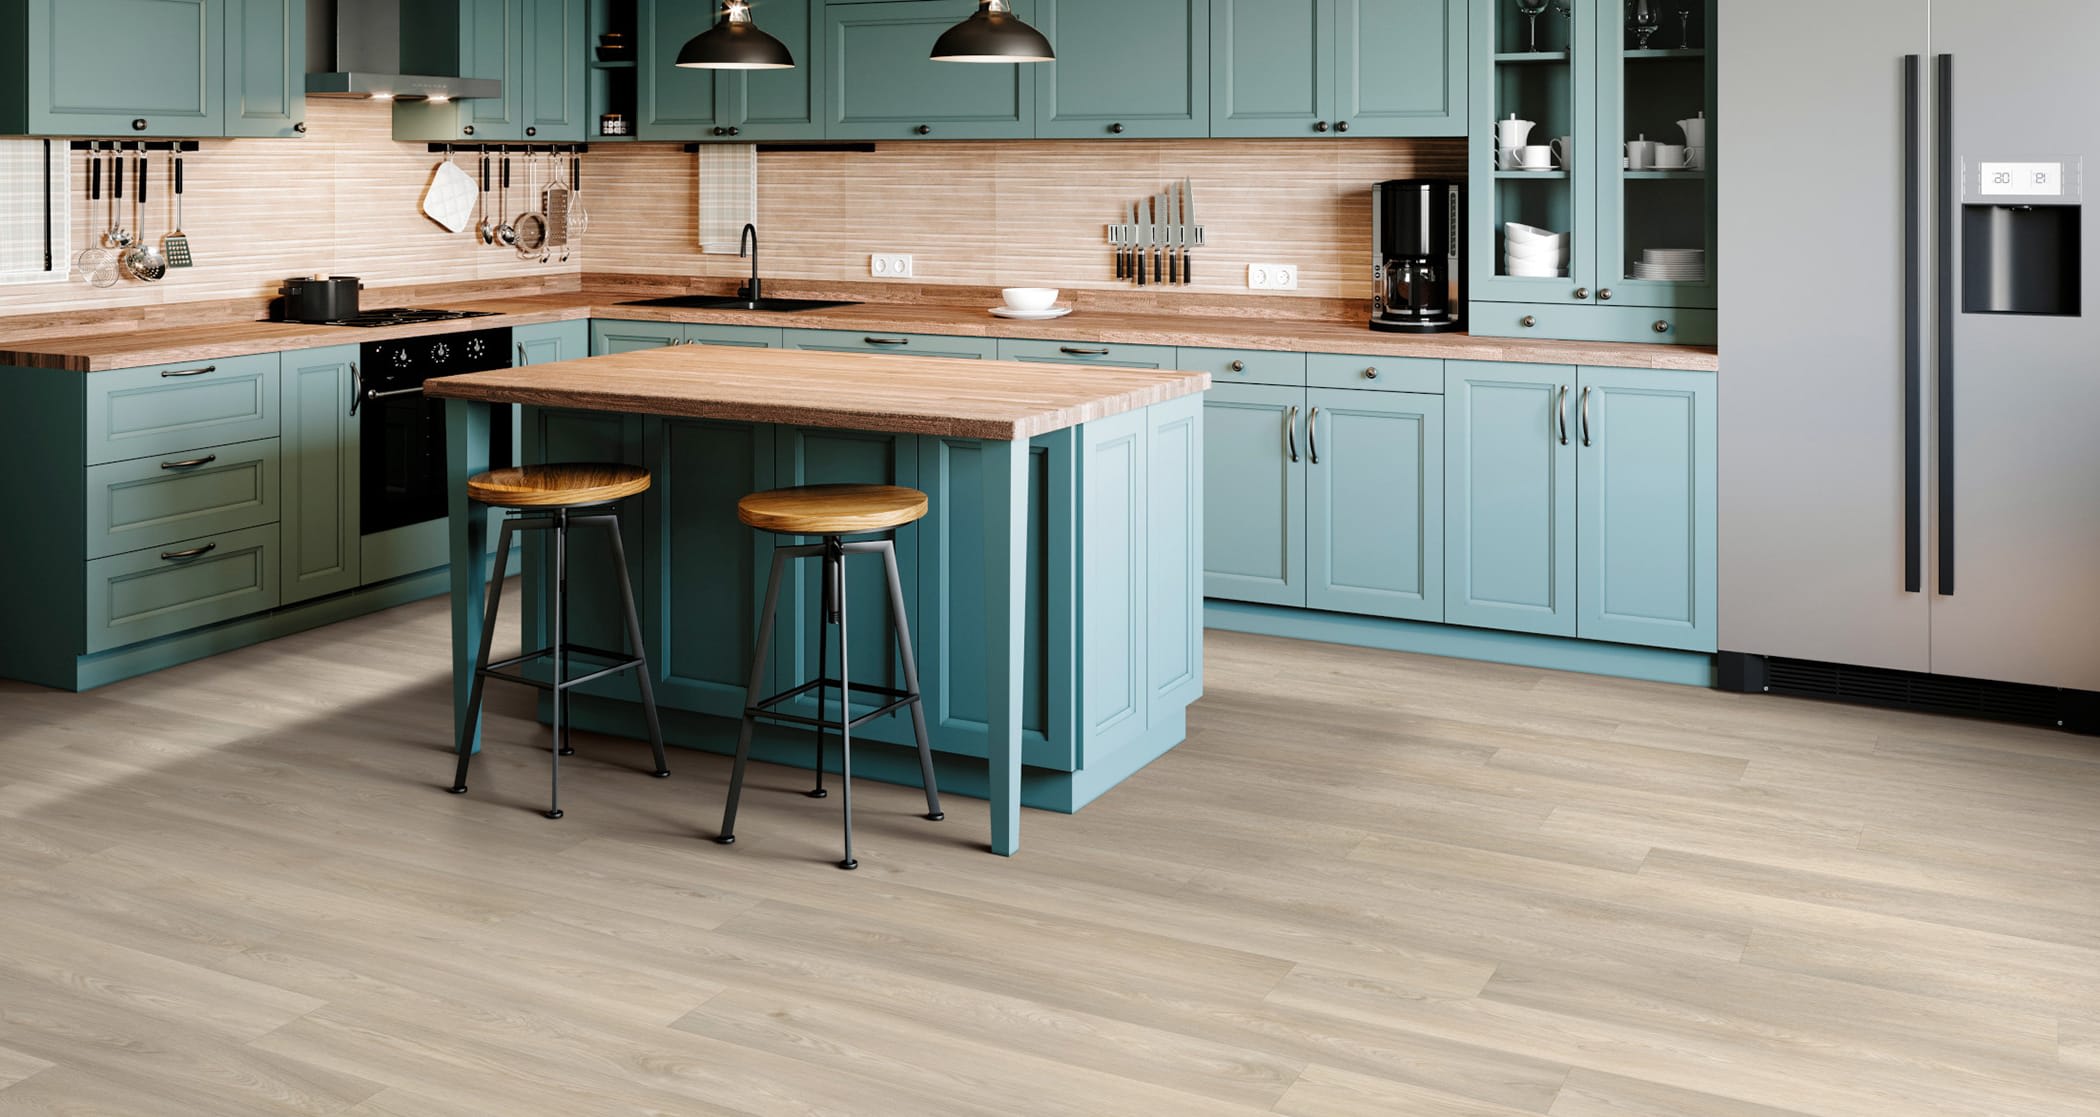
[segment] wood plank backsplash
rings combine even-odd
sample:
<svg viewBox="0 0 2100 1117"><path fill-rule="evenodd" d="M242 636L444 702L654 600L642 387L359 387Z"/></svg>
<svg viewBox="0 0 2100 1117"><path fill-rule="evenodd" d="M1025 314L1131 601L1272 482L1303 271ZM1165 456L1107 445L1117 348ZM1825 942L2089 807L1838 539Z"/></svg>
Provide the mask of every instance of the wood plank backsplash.
<svg viewBox="0 0 2100 1117"><path fill-rule="evenodd" d="M470 233L451 234L421 213L422 198L438 160L423 145L392 142L390 111L382 105L315 98L308 101L309 135L297 140L203 140L200 151L185 157L184 227L197 263L152 285L121 278L114 288L96 289L82 281L77 270L65 285L0 286L0 315L165 305L195 301L252 299L273 293L287 275L356 274L370 286L456 281L490 281L580 272L583 260L574 254L567 265L520 261L512 250L482 246ZM73 163L75 212L71 237L74 259L107 225L107 182L102 207L88 206L83 152ZM155 155L145 230L158 242L174 216L164 155ZM130 215L131 175L127 172L127 198L120 216L133 229L140 223ZM516 213L526 195L514 188L509 202Z"/></svg>
<svg viewBox="0 0 2100 1117"><path fill-rule="evenodd" d="M763 274L788 278L867 281L872 252L912 253L917 283L1119 290L1104 227L1123 218L1123 206L1191 178L1208 247L1196 253L1196 292L1245 293L1249 263L1289 263L1300 267L1300 290L1266 295L1364 299L1371 297L1370 187L1387 178L1464 176L1464 140L1305 140L922 142L878 145L876 152L768 152L759 158ZM748 261L698 253L694 158L674 145L607 145L592 151L585 189L592 215L591 271L731 277L748 271Z"/></svg>
<svg viewBox="0 0 2100 1117"><path fill-rule="evenodd" d="M1209 245L1196 254L1197 285L1168 290L1246 295L1245 270L1253 262L1297 264L1301 290L1273 298L1369 298L1370 185L1386 178L1463 175L1463 141L1326 141L928 142L879 145L875 152L770 152L759 157L763 274L784 279L867 281L869 253L912 253L917 284L1119 290L1103 229L1122 217L1123 205L1192 178ZM105 291L74 278L65 284L0 286L0 317L130 308L174 320L181 304L216 301L257 308L286 275L357 274L372 288L454 283L574 286L585 272L727 278L749 270L746 261L698 252L696 161L676 144L599 144L586 159L584 196L592 221L567 264L540 264L446 231L421 214L421 199L437 160L422 145L393 142L388 110L372 103L311 99L303 140L208 140L187 160L185 224L198 265L152 285L125 280ZM100 236L108 210L86 205L84 154L76 156L72 256ZM157 241L173 219L164 160L157 159L145 230ZM523 210L523 166L515 168L509 209ZM368 293L374 305L401 300ZM122 220L136 228L127 199Z"/></svg>

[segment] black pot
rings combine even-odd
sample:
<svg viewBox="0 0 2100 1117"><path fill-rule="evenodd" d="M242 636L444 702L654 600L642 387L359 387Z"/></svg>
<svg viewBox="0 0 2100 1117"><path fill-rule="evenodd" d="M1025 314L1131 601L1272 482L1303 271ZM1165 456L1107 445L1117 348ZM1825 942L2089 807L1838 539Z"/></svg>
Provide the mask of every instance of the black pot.
<svg viewBox="0 0 2100 1117"><path fill-rule="evenodd" d="M296 277L285 281L280 290L282 297L282 320L292 322L326 322L346 320L357 316L359 312L359 293L364 287L357 277Z"/></svg>

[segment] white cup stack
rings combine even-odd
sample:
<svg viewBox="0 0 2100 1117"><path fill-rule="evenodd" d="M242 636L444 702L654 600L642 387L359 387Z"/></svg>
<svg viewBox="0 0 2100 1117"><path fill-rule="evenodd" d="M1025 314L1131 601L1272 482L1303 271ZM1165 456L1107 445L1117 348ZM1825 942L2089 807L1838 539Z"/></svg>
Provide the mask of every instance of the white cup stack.
<svg viewBox="0 0 2100 1117"><path fill-rule="evenodd" d="M1552 278L1567 276L1570 254L1570 235L1514 222L1505 223L1503 274L1516 277Z"/></svg>

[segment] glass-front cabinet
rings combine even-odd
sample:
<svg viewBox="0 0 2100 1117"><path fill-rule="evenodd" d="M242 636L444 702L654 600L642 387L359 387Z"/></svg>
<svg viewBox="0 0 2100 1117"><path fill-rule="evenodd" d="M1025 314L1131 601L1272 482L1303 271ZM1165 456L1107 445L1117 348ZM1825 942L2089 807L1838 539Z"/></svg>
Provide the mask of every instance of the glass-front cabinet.
<svg viewBox="0 0 2100 1117"><path fill-rule="evenodd" d="M1484 335L1711 345L1715 334L1715 190L1714 79L1709 38L1715 0L1473 0L1470 277L1472 331Z"/></svg>

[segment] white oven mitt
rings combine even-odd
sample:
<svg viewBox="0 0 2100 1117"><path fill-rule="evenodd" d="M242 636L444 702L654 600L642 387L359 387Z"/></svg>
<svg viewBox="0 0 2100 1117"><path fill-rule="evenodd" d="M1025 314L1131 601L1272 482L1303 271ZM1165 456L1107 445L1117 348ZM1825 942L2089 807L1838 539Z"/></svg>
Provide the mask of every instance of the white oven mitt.
<svg viewBox="0 0 2100 1117"><path fill-rule="evenodd" d="M470 176L447 159L438 164L423 201L423 213L449 231L456 233L466 230L472 216L476 200L476 185Z"/></svg>

